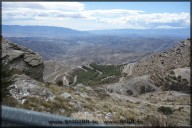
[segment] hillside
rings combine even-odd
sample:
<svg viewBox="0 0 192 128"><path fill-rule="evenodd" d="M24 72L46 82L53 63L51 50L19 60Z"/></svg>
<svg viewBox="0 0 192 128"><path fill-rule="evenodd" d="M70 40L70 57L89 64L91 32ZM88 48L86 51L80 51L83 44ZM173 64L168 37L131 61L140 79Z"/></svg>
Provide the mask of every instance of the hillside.
<svg viewBox="0 0 192 128"><path fill-rule="evenodd" d="M76 66L72 65L65 65L65 63L50 61L45 63L39 55L31 50L15 44L2 38L2 44L7 44L2 46L3 57L9 65L16 66L11 64L14 62L18 65L14 68L23 69L19 67L24 63L26 68L33 68L34 72L28 74L26 69L13 73L14 83L8 87L10 94L2 98L2 104L10 106L43 112L62 115L78 119L98 120L101 124L105 121L130 120L139 120L141 126L148 126L161 125L166 126L166 124L180 126L190 126L190 96L189 92L190 88L189 78L190 74L189 62L190 48L190 40L186 40L182 42L176 47L164 52L157 53L143 58L139 61L132 63L117 65L104 65L92 63L85 63ZM43 74L44 81L39 80L34 77L33 76L36 70ZM36 67L36 62L41 61L41 65L45 65L45 71L43 72ZM140 124L131 123L133 124L123 124L130 126L136 126ZM25 56L30 56L30 58L26 58ZM160 124L152 124L155 122ZM151 67L145 65L147 64Z"/></svg>
<svg viewBox="0 0 192 128"><path fill-rule="evenodd" d="M123 72L125 77L122 77L119 82L112 85L108 85L107 88L108 90L117 92L122 94L129 95L138 95L142 93L165 90L164 91L170 90L183 92L188 93L190 92L190 82L189 78L190 74L190 40L187 40L183 41L177 46L169 50L162 53L157 53L150 56L149 57L137 62L128 64L124 67Z"/></svg>
<svg viewBox="0 0 192 128"><path fill-rule="evenodd" d="M177 37L179 36L185 38L191 37L190 36L189 31L190 33L190 28L181 28L179 29L122 29L106 30L96 30L88 31L91 33L101 35L119 35L124 36L126 35L139 36L137 35L142 36L147 36L145 37L154 36L166 36L164 35L168 36L172 35L173 36L177 36Z"/></svg>

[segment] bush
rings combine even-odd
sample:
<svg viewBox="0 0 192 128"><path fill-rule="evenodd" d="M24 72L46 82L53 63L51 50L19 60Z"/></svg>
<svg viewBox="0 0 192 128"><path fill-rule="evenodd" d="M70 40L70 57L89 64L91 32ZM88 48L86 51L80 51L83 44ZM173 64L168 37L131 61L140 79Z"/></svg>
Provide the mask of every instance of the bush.
<svg viewBox="0 0 192 128"><path fill-rule="evenodd" d="M173 111L170 107L166 107L162 106L158 108L158 112L161 112L165 115L169 115L173 113Z"/></svg>
<svg viewBox="0 0 192 128"><path fill-rule="evenodd" d="M63 84L62 80L58 80L57 82L56 80L56 84L59 86L62 86Z"/></svg>
<svg viewBox="0 0 192 128"><path fill-rule="evenodd" d="M1 87L1 91L2 97L4 97L8 95L10 95L9 90L11 89L8 87L14 83L13 74L13 70L9 68L11 67L9 65L4 63L5 62L1 62L1 67L2 71L1 82L2 82Z"/></svg>

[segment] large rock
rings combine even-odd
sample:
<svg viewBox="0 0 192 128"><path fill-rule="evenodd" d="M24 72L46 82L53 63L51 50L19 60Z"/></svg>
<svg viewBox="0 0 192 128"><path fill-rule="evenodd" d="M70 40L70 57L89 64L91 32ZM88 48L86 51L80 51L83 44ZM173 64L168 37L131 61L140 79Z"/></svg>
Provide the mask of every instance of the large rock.
<svg viewBox="0 0 192 128"><path fill-rule="evenodd" d="M3 38L2 39L2 54L1 59L7 63L14 69L17 74L23 74L23 73L29 76L34 79L41 81L43 81L43 74L44 66L43 61L41 57L41 56L27 48L14 44L7 40Z"/></svg>
<svg viewBox="0 0 192 128"><path fill-rule="evenodd" d="M32 79L29 77L23 74L21 75L16 74L15 76L14 74L15 80L15 81L13 85L11 85L10 93L14 98L18 100L18 101L23 103L23 102L27 96L32 97L37 97L44 100L54 100L55 96L54 94L44 87L42 87L42 85L43 83Z"/></svg>

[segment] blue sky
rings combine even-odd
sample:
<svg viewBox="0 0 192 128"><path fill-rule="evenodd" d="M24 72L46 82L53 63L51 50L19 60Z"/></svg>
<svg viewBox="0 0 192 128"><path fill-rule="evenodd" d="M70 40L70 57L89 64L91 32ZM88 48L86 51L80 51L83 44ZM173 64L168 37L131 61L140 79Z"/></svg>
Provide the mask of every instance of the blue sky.
<svg viewBox="0 0 192 128"><path fill-rule="evenodd" d="M85 9L91 10L100 9L110 9L119 8L124 9L139 10L137 9L147 11L149 13L166 12L190 12L190 3L188 2L83 2L81 3L85 4Z"/></svg>
<svg viewBox="0 0 192 128"><path fill-rule="evenodd" d="M92 30L115 29L166 29L171 28L173 29L186 28L190 26L190 2L2 2L2 23L9 25L37 25L54 26L65 27L80 30Z"/></svg>

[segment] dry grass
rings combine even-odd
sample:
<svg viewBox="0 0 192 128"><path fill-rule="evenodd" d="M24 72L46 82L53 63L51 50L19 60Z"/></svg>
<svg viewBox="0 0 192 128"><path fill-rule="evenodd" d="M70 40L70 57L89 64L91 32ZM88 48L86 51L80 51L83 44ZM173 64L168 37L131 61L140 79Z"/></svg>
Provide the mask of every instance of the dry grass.
<svg viewBox="0 0 192 128"><path fill-rule="evenodd" d="M134 104L130 102L116 101L112 100L114 99L108 98L105 100L96 100L97 102L92 101L90 102L85 102L84 109L85 110L84 112L74 113L73 112L72 117L80 119L89 119L98 121L101 123L102 123L107 120L114 121L120 120L121 119L125 119L129 120L134 119L132 120L137 120L137 118L141 113L138 111L133 109L135 104ZM109 113L113 116L106 118L106 114ZM86 114L87 112L91 114Z"/></svg>
<svg viewBox="0 0 192 128"><path fill-rule="evenodd" d="M77 111L74 107L75 106L70 105L69 101L59 97L56 97L54 101L45 101L35 97L26 97L26 100L22 106L22 107L26 109L33 110L41 112L49 112L53 114L57 114L61 115L70 116L71 113Z"/></svg>
<svg viewBox="0 0 192 128"><path fill-rule="evenodd" d="M7 97L2 97L2 105L8 106L15 107L19 106L20 104L14 97L10 96L5 96Z"/></svg>

